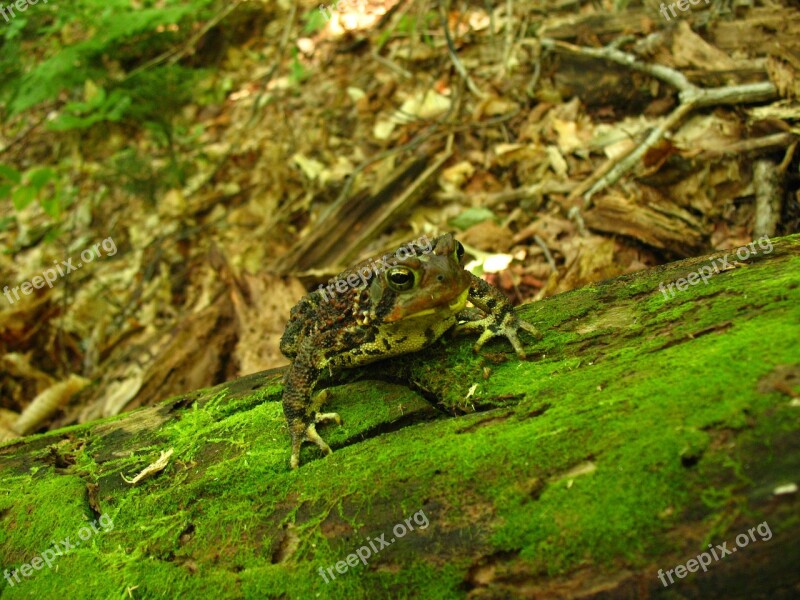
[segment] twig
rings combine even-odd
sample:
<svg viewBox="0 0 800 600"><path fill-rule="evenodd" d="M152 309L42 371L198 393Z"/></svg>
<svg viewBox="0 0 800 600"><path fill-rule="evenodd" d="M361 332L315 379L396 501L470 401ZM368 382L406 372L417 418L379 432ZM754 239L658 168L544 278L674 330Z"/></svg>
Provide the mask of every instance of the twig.
<svg viewBox="0 0 800 600"><path fill-rule="evenodd" d="M573 206L568 213L568 218L574 220L581 236L586 237L588 236L588 231L586 227L585 222L577 206Z"/></svg>
<svg viewBox="0 0 800 600"><path fill-rule="evenodd" d="M634 146L621 155L610 158L599 167L588 177L587 177L574 188L567 198L567 203L572 203L576 200L581 197L612 169L622 160L631 154L637 148Z"/></svg>
<svg viewBox="0 0 800 600"><path fill-rule="evenodd" d="M778 96L777 89L771 82L764 82L706 89L699 87L692 83L679 71L662 65L645 63L634 55L620 50L613 45L600 48L579 46L544 37L541 41L542 47L611 61L649 75L671 85L679 91L679 105L672 113L650 132L643 142L630 153L616 157L603 165L589 178L595 181L583 195L587 207L594 194L615 183L638 163L645 153L675 127L690 113L698 108L726 104L770 101ZM577 197L577 189L570 197Z"/></svg>
<svg viewBox="0 0 800 600"><path fill-rule="evenodd" d="M578 46L550 38L542 38L541 43L544 48L559 50L575 54L608 60L628 67L635 70L648 74L669 84L681 91L696 88L681 72L668 67L641 62L636 56L609 46L598 48Z"/></svg>
<svg viewBox="0 0 800 600"><path fill-rule="evenodd" d="M722 156L736 156L744 154L773 150L780 148L791 148L793 144L797 144L798 135L790 132L782 132L755 138L746 139L720 147L706 150L697 155L694 159L701 160L715 158Z"/></svg>
<svg viewBox="0 0 800 600"><path fill-rule="evenodd" d="M477 87L472 80L457 55L454 43L450 33L446 11L442 3L438 5L442 27L444 32L449 54L456 70L466 83L471 92L481 99L485 98L486 94Z"/></svg>
<svg viewBox="0 0 800 600"><path fill-rule="evenodd" d="M537 245L541 248L548 263L551 268L552 272L557 272L557 267L555 262L547 246L540 236L534 234L533 238Z"/></svg>
<svg viewBox="0 0 800 600"><path fill-rule="evenodd" d="M375 60L401 76L406 79L413 79L413 75L407 70L402 67L396 63L384 57L373 51L370 56Z"/></svg>
<svg viewBox="0 0 800 600"><path fill-rule="evenodd" d="M660 141L666 133L683 120L683 118L696 108L693 104L681 104L660 124L654 128L641 144L630 153L614 160L616 164L587 191L584 198L587 205L594 194L615 183L638 163L647 151Z"/></svg>
<svg viewBox="0 0 800 600"><path fill-rule="evenodd" d="M768 159L755 160L753 171L753 183L755 194L755 217L753 231L753 238L765 236L771 237L775 235L777 225L780 220L783 190L782 183L782 176L774 162Z"/></svg>
<svg viewBox="0 0 800 600"><path fill-rule="evenodd" d="M164 470L168 466L170 458L174 452L174 448L171 448L165 451L161 451L158 459L146 467L132 479L129 479L121 473L120 474L123 480L130 485L135 485L142 480L147 479Z"/></svg>
<svg viewBox="0 0 800 600"><path fill-rule="evenodd" d="M778 97L777 89L771 81L705 89L694 86L679 93L680 103L692 103L695 108L725 104L755 103L769 101Z"/></svg>
<svg viewBox="0 0 800 600"><path fill-rule="evenodd" d="M513 0L506 0L506 15L505 26L504 47L502 63L502 75L505 76L513 46L513 13Z"/></svg>
<svg viewBox="0 0 800 600"><path fill-rule="evenodd" d="M798 141L796 140L789 145L782 161L778 167L778 171L782 174L786 172L790 164L795 152L798 145Z"/></svg>

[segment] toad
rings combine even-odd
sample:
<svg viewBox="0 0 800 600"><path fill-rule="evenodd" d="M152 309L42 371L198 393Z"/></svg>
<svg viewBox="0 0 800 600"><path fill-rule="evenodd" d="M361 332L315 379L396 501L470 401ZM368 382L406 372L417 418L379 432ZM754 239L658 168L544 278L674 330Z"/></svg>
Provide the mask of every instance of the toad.
<svg viewBox="0 0 800 600"><path fill-rule="evenodd" d="M283 407L292 440L290 466L296 469L300 463L300 448L303 441L315 443L326 456L332 450L316 431L316 424L328 422L342 423L339 414L319 412L327 393L313 394L322 375L421 350L430 345L452 328L457 332L480 332L473 348L476 353L489 340L498 336L506 337L521 360L526 356L517 334L520 329L536 334L534 326L517 318L509 301L499 290L463 268L461 262L465 248L450 234L444 234L423 245L419 240L405 245L406 251L383 263L383 268L374 270L372 261L365 261L339 275L336 282L360 280L358 285L336 287L338 294L329 296L322 287L305 296L293 308L280 344L281 352L292 360L284 380ZM483 317L470 320L465 308L468 301L483 312Z"/></svg>

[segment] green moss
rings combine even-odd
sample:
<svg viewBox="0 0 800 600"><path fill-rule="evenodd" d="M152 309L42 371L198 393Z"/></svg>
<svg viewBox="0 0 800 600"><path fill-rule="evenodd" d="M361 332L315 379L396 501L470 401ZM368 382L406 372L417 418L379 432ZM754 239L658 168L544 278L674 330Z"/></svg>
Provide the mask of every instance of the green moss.
<svg viewBox="0 0 800 600"><path fill-rule="evenodd" d="M782 367L800 369L797 335L800 324L800 257L777 254L769 277L760 264L730 271L667 301L657 288L666 270L601 283L524 308L542 330L543 339L529 344L530 360L516 361L503 340L491 342L480 356L472 355L470 339L446 341L420 356L394 361L420 385L444 400L439 413L418 395L401 386L362 381L332 388L327 410L340 412L346 424L319 428L336 452L323 460L314 446L303 448L301 470L287 470L289 446L276 375L265 375L174 399L158 407L33 438L27 445L0 447L0 551L6 568L16 568L97 517L90 507L87 483L99 486L93 497L113 520L113 529L95 534L86 544L13 588L0 579L3 598L72 596L121 597L134 587L134 597L191 596L289 598L410 597L449 598L469 591L468 572L495 557L528 576L566 576L590 564L609 571L675 564L674 559L725 537L738 523L763 521L762 507L775 485L797 472L798 457L774 454L769 448L798 434L800 413L777 387L764 384ZM422 509L429 522L327 584L317 571L343 561L369 538L392 537L392 527ZM134 487L124 482L172 447L175 451L165 470ZM703 523L704 538L688 541L671 536L674 526L688 520ZM784 511L769 516L775 531L797 526L798 518ZM50 458L55 450L75 463L58 469ZM697 268L691 263L677 266L670 278Z"/></svg>

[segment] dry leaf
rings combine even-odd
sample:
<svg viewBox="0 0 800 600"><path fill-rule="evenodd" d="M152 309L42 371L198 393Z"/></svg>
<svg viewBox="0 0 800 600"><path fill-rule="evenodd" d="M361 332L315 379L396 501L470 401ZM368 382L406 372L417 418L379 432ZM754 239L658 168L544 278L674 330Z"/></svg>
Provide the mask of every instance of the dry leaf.
<svg viewBox="0 0 800 600"><path fill-rule="evenodd" d="M123 480L127 483L134 485L143 480L148 478L165 469L169 462L169 459L173 453L174 449L172 448L166 451L161 451L159 458L154 462L149 465L139 473L135 477L131 479L126 478L124 475L120 474Z"/></svg>
<svg viewBox="0 0 800 600"><path fill-rule="evenodd" d="M80 391L90 383L88 379L72 374L67 380L57 383L39 394L21 414L13 427L18 434L25 435L36 429L62 406L66 404L74 394Z"/></svg>

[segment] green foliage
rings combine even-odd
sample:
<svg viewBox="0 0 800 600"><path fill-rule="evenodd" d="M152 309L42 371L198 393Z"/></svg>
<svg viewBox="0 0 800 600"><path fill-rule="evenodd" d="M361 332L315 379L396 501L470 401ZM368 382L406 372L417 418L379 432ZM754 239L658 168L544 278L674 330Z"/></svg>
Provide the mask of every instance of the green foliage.
<svg viewBox="0 0 800 600"><path fill-rule="evenodd" d="M162 151L158 161L134 149L117 152L98 176L110 187L119 186L140 193L153 202L162 189L184 184L193 166L183 149L197 138L183 133L176 117L187 104L221 103L230 87L215 81L203 64L203 55L193 52L204 45L192 37L227 4L218 0L75 0L68 4L54 2L33 4L6 24L0 16L0 21L0 94L0 118L6 119L35 110L41 114L43 103L57 115L45 123L48 130L59 132L80 132L80 141L107 138L112 128L130 138L142 130L150 134L154 143L144 145ZM0 164L0 203L9 198L18 211L37 201L48 216L57 220L75 192L62 184L60 169L32 169L23 173ZM1 229L13 226L14 216L0 222ZM300 65L295 74L300 79L307 76Z"/></svg>
<svg viewBox="0 0 800 600"><path fill-rule="evenodd" d="M402 15L396 24L394 28L385 30L379 37L377 42L377 46L379 50L396 34L402 34L413 37L421 26L423 31L422 38L425 43L432 47L436 47L434 41L428 31L436 27L439 21L439 15L435 12L431 11L421 18L416 16Z"/></svg>
<svg viewBox="0 0 800 600"><path fill-rule="evenodd" d="M72 102L67 104L59 117L48 125L49 129L60 131L72 129L84 129L102 121L119 121L132 102L131 98L120 90L115 88L109 96L103 88L99 88L94 96L88 102Z"/></svg>
<svg viewBox="0 0 800 600"><path fill-rule="evenodd" d="M72 97L57 120L49 125L56 130L83 129L103 121L118 121L126 117L147 118L153 114L166 115L162 101L172 99L163 93L138 98L129 92L134 78L140 83L142 75L153 70L173 70L173 78L186 75L187 69L171 64L162 67L156 57L177 47L196 31L194 23L210 18L215 0L164 0L158 3L147 0L137 9L129 0L77 0L68 6L52 3L30 6L24 16L18 16L0 31L0 102L12 116L47 101L56 101L65 90ZM133 78L127 74L153 60L154 67L141 69ZM95 91L87 97L75 97L87 85ZM145 100L151 110L143 110L135 105L137 100ZM195 83L191 77L186 87Z"/></svg>
<svg viewBox="0 0 800 600"><path fill-rule="evenodd" d="M303 33L309 35L317 32L324 28L329 18L326 13L324 13L318 8L311 10L304 15L304 19L305 23L303 29Z"/></svg>
<svg viewBox="0 0 800 600"><path fill-rule="evenodd" d="M483 207L470 207L448 221L450 225L462 231L482 222L492 219L497 220L496 216L490 209Z"/></svg>
<svg viewBox="0 0 800 600"><path fill-rule="evenodd" d="M63 195L56 171L48 167L34 167L22 173L9 166L0 164L0 199L10 198L16 210L21 211L31 204L34 200L38 200L45 213L53 219L59 219L63 206Z"/></svg>
<svg viewBox="0 0 800 600"><path fill-rule="evenodd" d="M295 47L293 50L293 57L291 66L291 70L289 78L291 82L294 86L298 86L310 77L310 73L305 68L300 61L298 57L298 51Z"/></svg>
<svg viewBox="0 0 800 600"><path fill-rule="evenodd" d="M117 89L131 100L131 104L126 109L126 115L138 122L158 124L161 128L169 126L172 117L187 103L200 100L196 93L202 79L208 75L206 70L189 68L178 65L165 65L141 71L120 83Z"/></svg>

